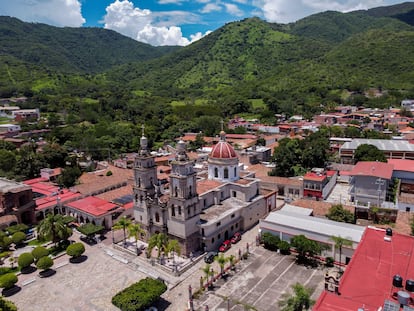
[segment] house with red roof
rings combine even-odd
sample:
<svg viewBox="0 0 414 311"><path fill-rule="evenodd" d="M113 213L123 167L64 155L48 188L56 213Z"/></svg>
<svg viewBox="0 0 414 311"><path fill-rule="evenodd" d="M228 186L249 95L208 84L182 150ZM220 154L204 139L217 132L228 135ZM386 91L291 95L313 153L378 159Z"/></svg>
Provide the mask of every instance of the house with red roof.
<svg viewBox="0 0 414 311"><path fill-rule="evenodd" d="M381 310L385 311L414 310L414 237L395 233L390 229L385 230L373 227L367 227L350 262L336 287L336 291L325 290L320 296L312 310L317 311L356 311ZM328 274L325 280L325 288L329 289L331 284L337 282Z"/></svg>
<svg viewBox="0 0 414 311"><path fill-rule="evenodd" d="M326 198L332 190L336 183L337 173L334 171L327 171L321 168L315 168L310 171L306 173L303 177L303 193L304 197L311 198L318 200Z"/></svg>

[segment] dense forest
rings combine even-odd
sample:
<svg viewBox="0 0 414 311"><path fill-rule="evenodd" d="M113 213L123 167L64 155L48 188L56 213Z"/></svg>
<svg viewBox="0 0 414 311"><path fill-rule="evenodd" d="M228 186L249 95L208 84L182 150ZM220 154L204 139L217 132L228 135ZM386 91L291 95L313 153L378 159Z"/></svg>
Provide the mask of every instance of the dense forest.
<svg viewBox="0 0 414 311"><path fill-rule="evenodd" d="M23 130L51 128L49 136L44 138L67 150L93 150L96 157L106 158L108 151L118 154L138 149L141 123L146 125L146 133L152 146L160 146L187 132L202 132L204 136L217 134L220 129L220 120L230 118L236 115L258 119L265 124L276 124L275 113L288 115L301 114L309 120L315 113L329 110L340 104L380 108L400 105L403 98L414 98L414 3L405 3L389 7L344 13L330 11L312 15L291 24L274 24L255 18L229 23L187 47L155 47L132 40L112 31L95 28L59 28L41 24L25 23L11 17L0 17L0 98L26 96L27 100L21 108L40 108L44 120L38 124L22 123ZM367 133L352 133L355 137Z"/></svg>

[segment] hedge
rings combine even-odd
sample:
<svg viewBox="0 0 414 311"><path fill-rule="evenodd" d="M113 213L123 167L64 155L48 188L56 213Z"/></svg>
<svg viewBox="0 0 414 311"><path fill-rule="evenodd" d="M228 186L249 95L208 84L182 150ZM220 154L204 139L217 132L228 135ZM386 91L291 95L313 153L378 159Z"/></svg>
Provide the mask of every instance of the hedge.
<svg viewBox="0 0 414 311"><path fill-rule="evenodd" d="M167 287L162 281L154 279L147 277L117 293L112 299L112 303L117 307L123 311L142 311L154 304L167 289Z"/></svg>
<svg viewBox="0 0 414 311"><path fill-rule="evenodd" d="M41 269L42 270L46 270L53 266L53 261L50 257L46 256L45 257L41 257L36 264L37 268Z"/></svg>
<svg viewBox="0 0 414 311"><path fill-rule="evenodd" d="M12 238L13 243L17 245L21 244L26 238L26 234L23 232L18 231L18 232L13 233Z"/></svg>

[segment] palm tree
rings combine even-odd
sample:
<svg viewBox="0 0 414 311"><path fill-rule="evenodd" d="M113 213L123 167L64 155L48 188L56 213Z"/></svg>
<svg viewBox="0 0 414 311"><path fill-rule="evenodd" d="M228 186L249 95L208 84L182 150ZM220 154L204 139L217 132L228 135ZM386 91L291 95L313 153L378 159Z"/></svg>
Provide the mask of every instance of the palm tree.
<svg viewBox="0 0 414 311"><path fill-rule="evenodd" d="M72 232L63 221L63 217L60 215L55 215L51 213L47 215L47 217L40 222L37 229L38 230L38 234L41 239L50 240L55 243L60 242L58 241L67 239L71 236Z"/></svg>
<svg viewBox="0 0 414 311"><path fill-rule="evenodd" d="M211 265L209 264L207 264L203 267L205 268L200 269L204 272L205 276L204 279L208 282L209 277L211 274Z"/></svg>
<svg viewBox="0 0 414 311"><path fill-rule="evenodd" d="M300 284L297 283L291 286L294 292L293 296L289 294L284 294L278 304L281 308L280 311L299 311L308 310L314 302L310 299L311 294L311 290Z"/></svg>
<svg viewBox="0 0 414 311"><path fill-rule="evenodd" d="M352 246L353 244L352 240L338 236L333 236L329 238L335 243L335 250L339 250L339 255L340 263L342 263L342 247L345 246Z"/></svg>
<svg viewBox="0 0 414 311"><path fill-rule="evenodd" d="M224 268L225 264L228 260L224 255L222 252L220 255L215 257L215 261L219 264L220 268L220 276L222 276L224 271Z"/></svg>
<svg viewBox="0 0 414 311"><path fill-rule="evenodd" d="M230 263L230 268L233 270L234 269L235 257L234 255L231 255L227 258L229 263Z"/></svg>
<svg viewBox="0 0 414 311"><path fill-rule="evenodd" d="M169 240L165 248L167 254L171 253L172 252L177 253L178 256L182 255L181 254L181 247L178 241L174 239L173 240Z"/></svg>
<svg viewBox="0 0 414 311"><path fill-rule="evenodd" d="M159 233L151 236L148 242L148 251L150 255L151 253L153 248L156 247L157 247L158 251L157 258L160 258L161 254L162 251L166 249L165 248L168 242L168 237L163 233Z"/></svg>
<svg viewBox="0 0 414 311"><path fill-rule="evenodd" d="M138 253L138 242L140 235L146 232L142 229L140 224L136 223L131 223L128 227L128 237L134 237L137 251Z"/></svg>
<svg viewBox="0 0 414 311"><path fill-rule="evenodd" d="M122 218L118 220L119 221L115 223L112 228L114 230L123 229L123 230L124 237L123 244L125 248L126 240L126 230L131 223L131 221L125 216L122 217Z"/></svg>

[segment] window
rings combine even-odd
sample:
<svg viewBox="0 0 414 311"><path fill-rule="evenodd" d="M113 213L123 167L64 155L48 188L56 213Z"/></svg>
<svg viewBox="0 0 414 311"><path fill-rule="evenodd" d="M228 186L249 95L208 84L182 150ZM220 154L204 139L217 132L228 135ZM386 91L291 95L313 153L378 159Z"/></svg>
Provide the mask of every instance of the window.
<svg viewBox="0 0 414 311"><path fill-rule="evenodd" d="M224 171L224 178L229 178L229 175L228 168L225 168Z"/></svg>
<svg viewBox="0 0 414 311"><path fill-rule="evenodd" d="M192 197L192 187L190 184L189 189L189 196Z"/></svg>
<svg viewBox="0 0 414 311"><path fill-rule="evenodd" d="M232 213L231 218L234 218L235 216L235 214L233 214Z"/></svg>
<svg viewBox="0 0 414 311"><path fill-rule="evenodd" d="M238 176L237 175L237 169L235 166L234 171L234 177Z"/></svg>
<svg viewBox="0 0 414 311"><path fill-rule="evenodd" d="M221 234L218 234L218 239L220 239L221 238Z"/></svg>
<svg viewBox="0 0 414 311"><path fill-rule="evenodd" d="M176 206L172 205L171 212L172 216L175 216L175 207Z"/></svg>
<svg viewBox="0 0 414 311"><path fill-rule="evenodd" d="M138 187L141 187L141 178L138 178Z"/></svg>
<svg viewBox="0 0 414 311"><path fill-rule="evenodd" d="M181 215L182 214L181 210L181 206L179 206L178 209L178 214Z"/></svg>
<svg viewBox="0 0 414 311"><path fill-rule="evenodd" d="M203 227L202 229L202 234L203 238L205 236L205 232Z"/></svg>
<svg viewBox="0 0 414 311"><path fill-rule="evenodd" d="M177 197L178 195L178 190L177 186L175 186L174 191L174 196Z"/></svg>
<svg viewBox="0 0 414 311"><path fill-rule="evenodd" d="M221 222L217 222L217 226L218 228L221 224Z"/></svg>
<svg viewBox="0 0 414 311"><path fill-rule="evenodd" d="M215 239L213 237L212 239L212 243L214 243Z"/></svg>
<svg viewBox="0 0 414 311"><path fill-rule="evenodd" d="M190 208L188 205L187 210L187 215L190 216Z"/></svg>
<svg viewBox="0 0 414 311"><path fill-rule="evenodd" d="M232 196L235 197L236 197L236 191L232 191Z"/></svg>
<svg viewBox="0 0 414 311"><path fill-rule="evenodd" d="M160 221L159 213L157 213L159 212L155 213L155 221L158 222Z"/></svg>
<svg viewBox="0 0 414 311"><path fill-rule="evenodd" d="M217 178L218 176L218 168L214 168L214 177Z"/></svg>

